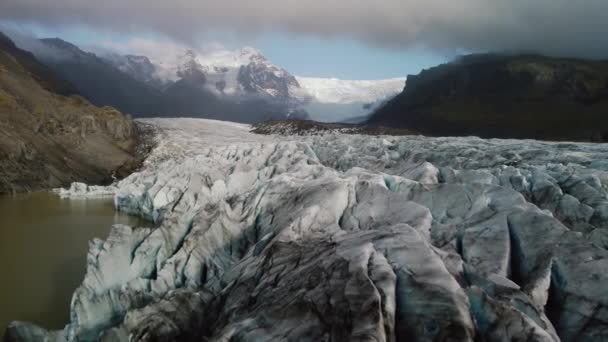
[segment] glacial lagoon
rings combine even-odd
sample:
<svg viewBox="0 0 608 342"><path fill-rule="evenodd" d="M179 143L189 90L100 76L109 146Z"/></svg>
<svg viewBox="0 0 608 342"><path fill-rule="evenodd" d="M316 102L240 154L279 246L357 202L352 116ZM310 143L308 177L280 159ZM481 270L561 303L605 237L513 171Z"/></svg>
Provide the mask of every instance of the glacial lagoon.
<svg viewBox="0 0 608 342"><path fill-rule="evenodd" d="M71 296L84 277L88 247L88 242L94 238L106 239L113 224L128 224L134 226L150 226L138 218L115 211L112 198L94 199L63 199L47 191L9 196L0 196L0 268L2 272L0 284L0 341L7 326L13 320L30 321L46 328L61 329L68 321Z"/></svg>

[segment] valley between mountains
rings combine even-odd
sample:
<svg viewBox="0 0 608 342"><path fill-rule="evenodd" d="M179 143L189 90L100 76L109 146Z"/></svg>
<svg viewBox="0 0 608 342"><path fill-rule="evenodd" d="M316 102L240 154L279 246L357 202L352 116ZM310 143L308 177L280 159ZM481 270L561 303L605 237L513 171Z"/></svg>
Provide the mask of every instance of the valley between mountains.
<svg viewBox="0 0 608 342"><path fill-rule="evenodd" d="M344 80L333 78L305 77L295 76L287 70L273 63L259 50L249 47L233 50L217 47L206 51L186 46L170 48L159 56L146 56L103 51L91 52L58 38L35 39L14 34L13 38L19 47L32 53L56 75L73 85L71 94L81 95L97 106L110 106L135 117L167 117L186 116L239 122L251 124L269 120L296 119L309 119L326 122L350 121L357 122L365 121L371 113L389 99L403 90L406 79L402 77L383 80Z"/></svg>
<svg viewBox="0 0 608 342"><path fill-rule="evenodd" d="M312 129L300 135L283 135L294 130L287 121L265 128L269 135L253 134L249 125L198 119L146 119L139 122L153 127L155 144L142 169L105 188L77 183L59 193L66 197L114 196L116 209L154 221L155 229L115 225L107 239L90 242L86 276L72 297L70 320L62 331L49 331L25 322L13 322L6 333L8 341L384 341L580 341L608 339L608 168L608 146L603 144L464 138L434 138L419 136L362 135L340 128L329 130Z"/></svg>

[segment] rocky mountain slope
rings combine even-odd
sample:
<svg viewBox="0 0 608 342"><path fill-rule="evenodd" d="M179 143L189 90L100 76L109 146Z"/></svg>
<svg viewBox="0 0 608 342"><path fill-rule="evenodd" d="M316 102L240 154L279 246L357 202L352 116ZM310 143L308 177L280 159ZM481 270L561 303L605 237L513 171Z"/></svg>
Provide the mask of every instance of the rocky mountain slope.
<svg viewBox="0 0 608 342"><path fill-rule="evenodd" d="M106 241L96 240L90 245L87 273L71 302L71 320L63 331L50 332L20 321L10 324L8 340L84 341L278 341L600 341L608 338L608 262L608 145L506 140L347 135L332 132L311 136L266 136L251 134L248 126L197 119L148 120L159 128L158 144L142 170L108 188L74 187L63 194L93 196L98 192L114 191L117 208L155 221L155 230L116 225Z"/></svg>
<svg viewBox="0 0 608 342"><path fill-rule="evenodd" d="M248 46L240 50L233 51L220 49L203 53L190 49L186 49L168 58L151 62L149 58L144 56L121 56L111 55L107 57L110 62L133 77L145 82L153 80L162 87L166 87L179 80L197 75L204 76L199 78L200 86L219 96L252 96L267 97L276 101L296 101L301 95L300 86L296 78L284 69L273 64L259 51Z"/></svg>
<svg viewBox="0 0 608 342"><path fill-rule="evenodd" d="M45 49L38 49L34 52L36 56L56 73L74 85L82 96L97 106L111 106L129 114L135 115L158 116L162 114L166 105L162 98L161 92L125 74L94 54L83 51L76 46L60 39L55 38L40 40Z"/></svg>
<svg viewBox="0 0 608 342"><path fill-rule="evenodd" d="M159 90L163 90L167 85L172 83L159 74L158 67L151 62L148 57L144 56L130 55L123 55L113 53L104 55L104 57L107 61L122 72L140 81Z"/></svg>
<svg viewBox="0 0 608 342"><path fill-rule="evenodd" d="M181 63L171 70L160 67L143 56L133 56L109 55L104 58L82 50L73 44L55 38L40 40L38 44L29 44L35 54L39 58L55 72L75 85L79 93L97 105L110 105L135 116L185 116L202 117L250 123L273 119L284 119L288 117L304 117L303 112L294 109L290 99L273 96L281 93L261 85L281 87L252 62L237 73L242 83L248 86L242 93L228 94L230 89L221 87L222 81L213 79L214 75L198 64L193 55L187 52L180 59ZM257 72L246 72L252 68ZM277 70L269 70L274 74Z"/></svg>
<svg viewBox="0 0 608 342"><path fill-rule="evenodd" d="M60 77L44 64L40 63L32 53L18 48L12 40L2 32L0 32L0 49L14 58L19 61L19 63L42 87L51 92L66 96L79 94L77 89L70 83Z"/></svg>
<svg viewBox="0 0 608 342"><path fill-rule="evenodd" d="M608 62L555 58L532 55L472 55L422 72L418 75L408 77L408 85L403 92L374 114L369 120L370 124L404 127L432 135L476 135L482 137L532 138L560 140L608 141Z"/></svg>
<svg viewBox="0 0 608 342"><path fill-rule="evenodd" d="M56 187L78 180L94 183L111 181L113 176L126 175L139 161L133 154L137 141L137 130L133 122L118 111L108 107L100 108L92 105L80 96L64 96L57 93L69 94L74 90L72 86L59 78L30 54L17 48L6 36L0 34L0 193L6 193Z"/></svg>

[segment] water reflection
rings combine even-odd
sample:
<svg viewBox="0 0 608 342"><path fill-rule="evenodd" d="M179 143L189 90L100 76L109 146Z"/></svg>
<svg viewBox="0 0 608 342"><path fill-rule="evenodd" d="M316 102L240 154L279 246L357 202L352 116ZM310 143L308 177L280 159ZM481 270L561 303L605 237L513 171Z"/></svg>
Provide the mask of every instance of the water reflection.
<svg viewBox="0 0 608 342"><path fill-rule="evenodd" d="M84 275L89 241L96 237L106 239L112 224L121 223L136 226L149 225L137 218L114 211L112 199L67 200L48 193L41 192L12 196L0 196L0 273L0 340L8 323L13 320L30 321L45 327L55 329L62 328L68 319L71 294L80 283Z"/></svg>

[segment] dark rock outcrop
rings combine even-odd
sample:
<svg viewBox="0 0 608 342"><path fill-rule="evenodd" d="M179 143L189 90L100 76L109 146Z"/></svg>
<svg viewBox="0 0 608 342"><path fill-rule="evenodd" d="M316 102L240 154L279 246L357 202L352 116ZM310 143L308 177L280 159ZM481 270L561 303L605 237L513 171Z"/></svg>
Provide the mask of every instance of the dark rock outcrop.
<svg viewBox="0 0 608 342"><path fill-rule="evenodd" d="M467 56L453 62L426 70L415 76L409 76L407 86L403 92L377 111L369 120L369 124L404 127L430 135L452 135L457 136L474 135L482 137L517 138L529 138L559 140L608 141L608 62L555 58L533 55L520 55L516 56L487 54Z"/></svg>

